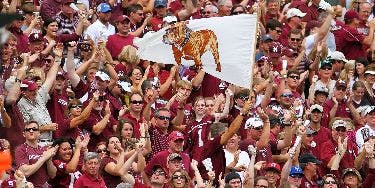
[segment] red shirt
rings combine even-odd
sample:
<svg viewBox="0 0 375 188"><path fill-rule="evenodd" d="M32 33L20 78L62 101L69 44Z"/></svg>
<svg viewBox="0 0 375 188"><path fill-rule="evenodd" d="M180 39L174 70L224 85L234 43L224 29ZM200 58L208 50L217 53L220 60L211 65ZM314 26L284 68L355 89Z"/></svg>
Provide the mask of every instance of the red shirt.
<svg viewBox="0 0 375 188"><path fill-rule="evenodd" d="M92 177L89 175L85 173L75 182L74 187L75 188L107 188L105 183L101 176L99 174L98 178Z"/></svg>
<svg viewBox="0 0 375 188"><path fill-rule="evenodd" d="M288 34L291 29L291 27L287 24L289 23L285 23L283 26L281 35L279 37L278 42L279 42L284 46L288 46Z"/></svg>
<svg viewBox="0 0 375 188"><path fill-rule="evenodd" d="M10 116L12 124L11 128L0 127L0 138L3 138L8 140L11 144L12 148L15 148L25 142L25 137L24 139L23 133L25 125L24 126L23 116L19 110L18 106L16 105L6 105L5 108L8 114L12 114Z"/></svg>
<svg viewBox="0 0 375 188"><path fill-rule="evenodd" d="M53 132L53 138L59 138L63 137L68 138L72 138L74 141L80 134L81 136L82 132L79 127L71 128L70 129L70 124L72 120L72 118L70 118L63 121L64 122L59 123L58 128L57 130Z"/></svg>
<svg viewBox="0 0 375 188"><path fill-rule="evenodd" d="M133 45L134 36L132 35L122 36L117 33L116 34L110 35L106 44L106 46L111 55L114 59L117 59L119 54L121 53L123 47L129 45Z"/></svg>
<svg viewBox="0 0 375 188"><path fill-rule="evenodd" d="M164 134L157 126L150 126L149 131L150 138L151 142L151 147L152 149L150 157L151 158L155 155L160 152L168 149L169 148L168 137L169 133Z"/></svg>
<svg viewBox="0 0 375 188"><path fill-rule="evenodd" d="M346 25L345 24L342 28L334 32L336 44L336 50L344 53L345 57L348 59L356 59L359 57L367 57L366 50L363 44L362 43L364 39L364 36L358 32L356 28L353 28Z"/></svg>
<svg viewBox="0 0 375 188"><path fill-rule="evenodd" d="M172 153L168 150L164 150L156 154L146 166L144 170L147 175L150 176L152 175L152 169L155 164L161 165L160 166L164 169L168 169L167 166L167 160L168 156ZM191 168L190 169L191 160L188 154L182 152L180 154L182 158L182 167L189 175L193 174ZM171 173L166 173L169 174Z"/></svg>
<svg viewBox="0 0 375 188"><path fill-rule="evenodd" d="M163 24L163 18L153 17L152 16L151 22L151 26L153 31L157 31L161 29Z"/></svg>
<svg viewBox="0 0 375 188"><path fill-rule="evenodd" d="M348 139L347 144L347 150L342 158L340 163L339 172L342 172L343 169L348 168L354 168L354 161L358 154L358 149L355 143ZM337 147L338 144L331 139L328 140L322 144L321 152L321 159L324 165L327 166L327 165L333 156L336 155Z"/></svg>
<svg viewBox="0 0 375 188"><path fill-rule="evenodd" d="M114 68L116 72L119 76L123 76L125 77L129 75L131 71L132 70L130 65L126 64L125 66L123 63L118 63Z"/></svg>
<svg viewBox="0 0 375 188"><path fill-rule="evenodd" d="M187 140L187 151L193 159L195 159L199 160L203 151L204 147L204 144L207 142L209 133L210 132L210 128L214 120L214 118L210 115L205 115L201 121L193 121L186 130L187 131L184 135L188 135Z"/></svg>
<svg viewBox="0 0 375 188"><path fill-rule="evenodd" d="M158 77L159 77L161 85L162 84L164 84L170 75L170 72L166 70L161 70ZM159 97L165 100L169 100L173 96L172 89L173 89L172 84L171 84L167 91L161 96Z"/></svg>
<svg viewBox="0 0 375 188"><path fill-rule="evenodd" d="M329 122L332 117L330 117L330 111L334 105L334 103L331 99L327 99L323 107L323 115L321 123L321 125L325 127L329 127ZM336 113L334 117L336 117L348 118L352 119L352 115L349 108L347 106L346 102L340 101L339 100Z"/></svg>
<svg viewBox="0 0 375 188"><path fill-rule="evenodd" d="M301 181L301 184L299 188L317 188L319 187L316 180L313 180L311 183L309 180L308 181L306 177L303 177Z"/></svg>
<svg viewBox="0 0 375 188"><path fill-rule="evenodd" d="M53 90L51 94L50 93L51 98L47 103L47 108L51 118L52 122L55 122L59 124L65 120L66 120L65 115L64 115L66 110L67 110L69 99L67 94L64 90L60 95L57 91Z"/></svg>
<svg viewBox="0 0 375 188"><path fill-rule="evenodd" d="M205 97L213 97L214 95L218 95L221 93L225 94L224 93L228 86L228 85L226 82L207 73L206 72L203 79L201 89L202 87L202 96Z"/></svg>
<svg viewBox="0 0 375 188"><path fill-rule="evenodd" d="M15 161L17 169L21 166L24 165L31 165L37 162L41 156L42 156L44 151L47 150L43 147L40 147L34 148L25 143L16 148L15 153ZM49 178L47 171L47 167L45 162L37 171L28 177L26 179L32 183L33 183L35 187L41 187L46 184Z"/></svg>
<svg viewBox="0 0 375 188"><path fill-rule="evenodd" d="M332 139L331 138L331 130L325 127L321 126L319 130L316 135L313 136L313 142L316 144L312 144L310 150L313 155L320 159L320 152L322 148L322 144L328 140Z"/></svg>
<svg viewBox="0 0 375 188"><path fill-rule="evenodd" d="M306 6L308 5L304 4L300 6L299 5L299 9L303 12L307 14L302 18L303 23L304 22L306 22L314 20L318 20L319 14L318 9L319 7L314 4L310 5L312 6Z"/></svg>
<svg viewBox="0 0 375 188"><path fill-rule="evenodd" d="M107 123L106 127L103 130L99 135L97 135L93 133L90 136L90 141L88 145L89 152L90 151L95 151L96 145L97 144L102 141L107 141L108 138L114 134L113 127L113 126L117 124L117 122L113 117L112 115L111 115L108 122ZM90 115L88 119L82 124L81 128L86 130L86 131L90 132L94 131L92 129L94 125L95 125L100 121L102 120L104 116L101 111L93 110L92 110Z"/></svg>
<svg viewBox="0 0 375 188"><path fill-rule="evenodd" d="M192 119L193 111L193 107L191 105L187 104L184 107L184 115L183 124L189 125L191 123ZM178 103L177 101L173 101L175 102L171 105L170 110L171 115L171 119L174 119L176 117L178 109Z"/></svg>
<svg viewBox="0 0 375 188"><path fill-rule="evenodd" d="M75 170L77 171L73 173L67 173L66 169L67 165L67 163L63 161L59 160L53 160L53 163L56 168L57 168L57 172L55 178L51 179L49 182L49 184L53 187L66 187L73 186L75 181L82 175L80 171L79 170ZM80 166L79 169L81 168Z"/></svg>
<svg viewBox="0 0 375 188"><path fill-rule="evenodd" d="M268 163L266 164L271 163L273 162L272 157L271 145L269 144L264 148L257 148L257 151L256 162L261 161L265 161ZM256 147L256 141L250 138L243 140L240 142L240 149L243 151L248 151L248 146L250 145L254 145L252 146Z"/></svg>
<svg viewBox="0 0 375 188"><path fill-rule="evenodd" d="M117 161L110 157L106 157L102 159L101 164L101 174L104 181L107 187L112 188L110 187L115 187L122 182L121 178L120 176L116 176L112 175L105 171L105 167L108 163L112 162L116 164L117 164Z"/></svg>

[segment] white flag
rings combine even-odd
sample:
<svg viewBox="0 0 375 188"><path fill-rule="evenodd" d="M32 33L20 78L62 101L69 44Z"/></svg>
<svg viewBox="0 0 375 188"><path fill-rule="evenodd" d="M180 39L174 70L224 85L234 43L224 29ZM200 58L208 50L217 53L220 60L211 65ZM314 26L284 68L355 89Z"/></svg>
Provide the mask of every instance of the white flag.
<svg viewBox="0 0 375 188"><path fill-rule="evenodd" d="M183 65L195 65L201 63L201 67L205 72L223 80L238 86L249 88L252 75L252 67L254 59L254 49L256 41L256 28L257 20L256 15L239 15L233 16L206 18L176 23L170 27L164 28L154 33L147 34L142 38L135 40L135 45L139 48L138 52L141 59L148 60L165 64L176 64L176 62L181 61Z"/></svg>

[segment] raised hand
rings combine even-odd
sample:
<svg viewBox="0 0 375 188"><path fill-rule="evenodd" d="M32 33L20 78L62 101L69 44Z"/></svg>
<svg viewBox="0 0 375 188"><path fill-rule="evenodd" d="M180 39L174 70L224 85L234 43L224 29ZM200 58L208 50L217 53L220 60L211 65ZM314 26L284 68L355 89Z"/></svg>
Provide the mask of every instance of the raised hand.
<svg viewBox="0 0 375 188"><path fill-rule="evenodd" d="M258 107L257 110L259 117L264 121L269 119L268 115L267 115L261 107Z"/></svg>
<svg viewBox="0 0 375 188"><path fill-rule="evenodd" d="M107 115L111 115L111 111L109 105L109 100L106 100L105 113Z"/></svg>
<svg viewBox="0 0 375 188"><path fill-rule="evenodd" d="M265 161L258 161L258 162L254 164L254 168L259 171L260 170L266 166L267 162Z"/></svg>
<svg viewBox="0 0 375 188"><path fill-rule="evenodd" d="M198 171L198 161L197 161L193 159L192 159L191 163L191 167L193 171Z"/></svg>
<svg viewBox="0 0 375 188"><path fill-rule="evenodd" d="M339 137L338 140L338 154L339 152L340 156L343 156L345 153L347 149L347 142L348 138L346 136L343 140L342 137Z"/></svg>

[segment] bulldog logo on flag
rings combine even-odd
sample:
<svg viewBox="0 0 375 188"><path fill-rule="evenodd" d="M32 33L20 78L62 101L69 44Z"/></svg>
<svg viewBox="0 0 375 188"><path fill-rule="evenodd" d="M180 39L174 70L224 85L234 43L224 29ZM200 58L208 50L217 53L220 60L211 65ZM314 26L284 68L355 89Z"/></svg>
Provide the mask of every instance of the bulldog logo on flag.
<svg viewBox="0 0 375 188"><path fill-rule="evenodd" d="M195 66L202 69L206 73L232 84L247 88L251 85L252 69L254 62L254 54L256 41L257 25L257 15L237 15L232 16L205 18L176 23L172 25L165 27L156 32L149 32L141 38L134 40L134 44L138 47L138 54L141 59L166 64L174 64L186 66Z"/></svg>
<svg viewBox="0 0 375 188"><path fill-rule="evenodd" d="M207 50L211 52L214 58L216 65L216 71L221 72L221 67L219 59L218 45L217 38L214 32L210 30L205 30L193 31L187 27L187 21L182 21L184 22L179 22L172 25L168 28L163 36L163 42L166 44L172 45L172 48L175 60L178 65L182 64L181 63L181 58L188 60L193 60L197 68L200 69L202 68L201 57Z"/></svg>

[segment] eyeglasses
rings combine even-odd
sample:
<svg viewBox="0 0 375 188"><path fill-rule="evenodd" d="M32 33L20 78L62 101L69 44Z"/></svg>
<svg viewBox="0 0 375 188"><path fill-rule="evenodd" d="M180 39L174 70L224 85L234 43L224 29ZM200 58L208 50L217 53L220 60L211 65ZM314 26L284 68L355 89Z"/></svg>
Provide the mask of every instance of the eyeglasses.
<svg viewBox="0 0 375 188"><path fill-rule="evenodd" d="M333 181L324 181L324 184L337 184L336 181L332 180Z"/></svg>
<svg viewBox="0 0 375 188"><path fill-rule="evenodd" d="M152 172L159 175L165 175L165 172L162 170L156 170Z"/></svg>
<svg viewBox="0 0 375 188"><path fill-rule="evenodd" d="M99 149L98 148L97 153L106 153L106 149Z"/></svg>
<svg viewBox="0 0 375 188"><path fill-rule="evenodd" d="M293 96L293 94L291 93L283 93L282 92L281 97L290 98L294 97Z"/></svg>
<svg viewBox="0 0 375 188"><path fill-rule="evenodd" d="M240 96L242 97L238 97L243 100L248 100L250 98L247 96Z"/></svg>
<svg viewBox="0 0 375 188"><path fill-rule="evenodd" d="M24 131L26 132L30 132L32 131L35 132L40 130L36 127L31 127L33 128L25 128Z"/></svg>
<svg viewBox="0 0 375 188"><path fill-rule="evenodd" d="M302 178L304 176L299 174L298 174L294 174L289 176L292 178Z"/></svg>
<svg viewBox="0 0 375 188"><path fill-rule="evenodd" d="M237 15L245 13L242 11L235 11L237 12L233 12L232 15Z"/></svg>
<svg viewBox="0 0 375 188"><path fill-rule="evenodd" d="M183 175L176 175L172 176L172 179L183 179L187 178Z"/></svg>
<svg viewBox="0 0 375 188"><path fill-rule="evenodd" d="M300 77L301 76L295 75L289 75L288 77L293 79L297 79L297 81Z"/></svg>
<svg viewBox="0 0 375 188"><path fill-rule="evenodd" d="M346 132L346 128L342 127L337 127L335 130L338 132Z"/></svg>
<svg viewBox="0 0 375 188"><path fill-rule="evenodd" d="M82 105L71 105L70 108L78 108L76 107L81 108L82 108Z"/></svg>
<svg viewBox="0 0 375 188"><path fill-rule="evenodd" d="M295 41L300 42L301 40L301 38L290 38L291 41Z"/></svg>
<svg viewBox="0 0 375 188"><path fill-rule="evenodd" d="M134 104L143 104L143 100L132 100L131 103Z"/></svg>
<svg viewBox="0 0 375 188"><path fill-rule="evenodd" d="M166 116L159 116L158 119L163 120L170 120L170 117Z"/></svg>
<svg viewBox="0 0 375 188"><path fill-rule="evenodd" d="M308 137L312 137L318 134L317 132L314 132L310 134L305 135Z"/></svg>
<svg viewBox="0 0 375 188"><path fill-rule="evenodd" d="M208 14L214 13L210 11L202 11L202 13L203 15Z"/></svg>
<svg viewBox="0 0 375 188"><path fill-rule="evenodd" d="M259 127L253 127L253 129L258 131L263 129L263 127L261 126Z"/></svg>

